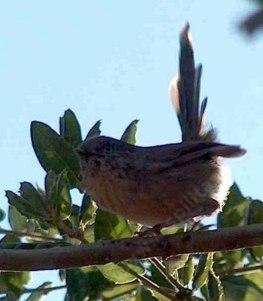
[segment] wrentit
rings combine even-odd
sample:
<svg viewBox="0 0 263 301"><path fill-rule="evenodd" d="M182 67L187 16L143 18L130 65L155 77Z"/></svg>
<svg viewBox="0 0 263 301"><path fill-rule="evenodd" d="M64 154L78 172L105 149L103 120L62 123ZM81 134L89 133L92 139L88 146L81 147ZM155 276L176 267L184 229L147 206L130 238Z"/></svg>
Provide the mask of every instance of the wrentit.
<svg viewBox="0 0 263 301"><path fill-rule="evenodd" d="M232 182L231 172L223 161L224 157L228 158L242 156L246 151L239 146L223 144L216 142L216 131L212 128L208 129L205 127L204 116L207 100L205 98L199 106L201 64L195 69L192 45L188 36L189 26L188 23L182 31L180 38L181 47L179 73L176 80L171 81L170 90L171 99L175 106L182 133L182 143L177 143L144 147L137 146L109 137L101 136L85 140L78 146L77 151L81 160L83 183L84 188L100 208L116 213L132 221L148 226L167 225L198 220L205 216L209 216L221 210Z"/></svg>

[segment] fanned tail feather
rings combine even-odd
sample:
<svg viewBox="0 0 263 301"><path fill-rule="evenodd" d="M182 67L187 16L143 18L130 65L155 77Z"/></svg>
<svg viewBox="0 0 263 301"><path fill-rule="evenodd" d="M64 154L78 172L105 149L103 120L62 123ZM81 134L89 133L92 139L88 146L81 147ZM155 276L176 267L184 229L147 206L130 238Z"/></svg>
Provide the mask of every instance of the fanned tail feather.
<svg viewBox="0 0 263 301"><path fill-rule="evenodd" d="M204 115L207 103L207 97L203 100L200 107L200 89L202 70L202 64L198 65L195 69L194 55L192 46L189 35L189 24L187 23L183 29L180 36L180 48L179 71L179 75L174 79L172 81L170 85L170 96L177 113L178 118L182 133L182 141L214 141L216 138L216 131L212 128L206 131L205 126Z"/></svg>

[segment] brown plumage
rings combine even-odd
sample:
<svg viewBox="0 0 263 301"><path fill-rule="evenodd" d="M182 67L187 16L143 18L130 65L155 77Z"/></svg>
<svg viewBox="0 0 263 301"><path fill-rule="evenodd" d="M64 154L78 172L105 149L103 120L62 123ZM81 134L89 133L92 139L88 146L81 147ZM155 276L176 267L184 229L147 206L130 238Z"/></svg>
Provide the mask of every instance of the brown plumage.
<svg viewBox="0 0 263 301"><path fill-rule="evenodd" d="M214 129L206 130L204 126L204 113L207 102L206 98L202 103L200 109L199 100L201 66L195 70L192 46L188 37L188 24L182 32L180 40L181 46L179 75L177 81L173 81L170 88L172 101L175 105L182 133L182 142L178 143L145 147L135 146L113 138L102 136L86 140L78 147L77 151L81 159L83 180L83 187L100 207L123 216L128 219L146 225L154 226L160 224L165 225L199 219L204 216L208 216L221 209L232 182L229 171L223 164L223 156L228 158L242 156L246 150L234 145L227 145L215 142L216 136Z"/></svg>

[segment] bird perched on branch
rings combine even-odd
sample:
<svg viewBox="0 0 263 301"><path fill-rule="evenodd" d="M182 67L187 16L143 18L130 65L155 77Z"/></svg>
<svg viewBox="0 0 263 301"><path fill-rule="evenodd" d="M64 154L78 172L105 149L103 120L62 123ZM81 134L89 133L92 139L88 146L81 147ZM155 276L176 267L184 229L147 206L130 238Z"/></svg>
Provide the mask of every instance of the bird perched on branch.
<svg viewBox="0 0 263 301"><path fill-rule="evenodd" d="M179 74L176 80L172 81L170 88L171 97L176 109L178 118L182 133L182 142L177 143L144 147L136 146L113 138L102 136L86 140L78 147L77 151L80 157L82 168L83 186L100 208L116 213L128 219L148 226L167 225L197 220L205 216L209 216L221 209L226 198L232 182L230 172L223 162L224 157L228 158L242 156L246 151L239 146L223 144L216 142L216 133L213 128L205 129L204 114L207 102L205 98L199 106L201 65L195 68L192 46L188 35L189 25L186 25L181 34L180 39L181 48Z"/></svg>

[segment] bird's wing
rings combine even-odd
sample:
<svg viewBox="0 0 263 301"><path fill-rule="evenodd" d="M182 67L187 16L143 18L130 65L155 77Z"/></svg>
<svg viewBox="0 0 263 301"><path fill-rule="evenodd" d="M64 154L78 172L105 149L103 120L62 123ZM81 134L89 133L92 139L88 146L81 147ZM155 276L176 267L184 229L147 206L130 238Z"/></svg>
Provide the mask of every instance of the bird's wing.
<svg viewBox="0 0 263 301"><path fill-rule="evenodd" d="M163 170L164 169L178 166L199 158L206 156L217 157L225 157L229 158L242 156L246 151L239 146L235 145L229 145L211 142L191 142L187 143L183 143L171 144L149 147L143 149L141 153L144 154L144 159L147 164L150 168Z"/></svg>

